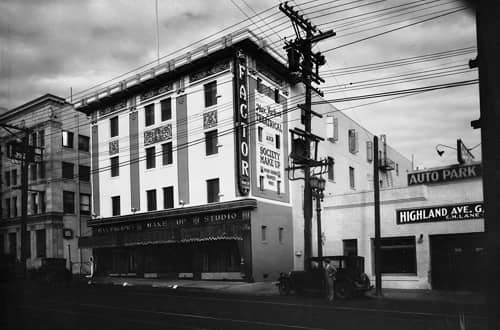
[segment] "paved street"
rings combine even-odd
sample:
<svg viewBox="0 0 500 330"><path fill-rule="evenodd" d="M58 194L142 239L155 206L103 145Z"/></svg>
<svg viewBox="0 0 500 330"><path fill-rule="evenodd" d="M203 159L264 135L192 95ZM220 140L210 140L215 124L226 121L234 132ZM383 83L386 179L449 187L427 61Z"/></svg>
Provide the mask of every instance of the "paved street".
<svg viewBox="0 0 500 330"><path fill-rule="evenodd" d="M212 290L189 290L165 288L129 287L106 285L84 285L65 287L41 286L30 283L2 283L1 308L3 317L0 325L1 329L210 329L414 329L461 329L459 319L462 314L465 329L487 329L482 304L456 304L440 301L417 301L367 297L328 304L318 297L253 295L249 294L223 293Z"/></svg>

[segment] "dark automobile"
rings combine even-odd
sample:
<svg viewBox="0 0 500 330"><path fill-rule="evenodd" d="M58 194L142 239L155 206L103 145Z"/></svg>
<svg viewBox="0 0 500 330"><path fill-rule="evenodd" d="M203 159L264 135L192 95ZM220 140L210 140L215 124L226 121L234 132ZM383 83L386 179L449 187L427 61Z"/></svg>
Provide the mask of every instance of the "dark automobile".
<svg viewBox="0 0 500 330"><path fill-rule="evenodd" d="M323 257L314 257L309 259L310 267L309 271L293 271L287 274L281 273L277 284L280 294L287 295L292 291L299 294L308 293L316 293L325 294L325 277L324 262L326 259L331 260L337 269L335 284L335 296L341 299L347 299L357 294L363 294L371 289L370 281L368 277L364 272L364 258L357 256L327 256Z"/></svg>

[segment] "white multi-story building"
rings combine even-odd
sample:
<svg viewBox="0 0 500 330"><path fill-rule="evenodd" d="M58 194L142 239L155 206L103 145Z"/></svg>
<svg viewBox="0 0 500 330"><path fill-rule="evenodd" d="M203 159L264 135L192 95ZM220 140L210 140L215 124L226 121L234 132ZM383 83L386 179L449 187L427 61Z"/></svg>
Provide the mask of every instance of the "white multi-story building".
<svg viewBox="0 0 500 330"><path fill-rule="evenodd" d="M27 103L5 112L0 116L1 176L1 201L0 242L1 254L8 254L20 260L21 256L21 225L22 221L21 198L21 161L13 159L9 145L17 142L24 136L24 132L9 127L17 127L30 130L29 143L42 156L35 158L36 162L31 163L28 170L27 239L27 268L40 268L43 258L53 258L66 259L66 267L76 273L82 271L82 261L87 261L89 256L78 249L78 237L89 233L86 223L90 216L90 143L89 120L82 114L74 111L73 107L62 98L50 94L46 94Z"/></svg>
<svg viewBox="0 0 500 330"><path fill-rule="evenodd" d="M98 272L137 276L169 276L258 280L276 279L279 272L302 267L303 234L302 195L301 181L290 181L288 171L291 140L289 129L302 127L296 101L302 92L300 88L290 86L291 77L283 60L248 30L204 46L141 73L83 97L75 103L76 109L92 117L91 136L93 219L89 223L94 235L80 240L80 248L93 248ZM371 185L372 152L369 143L374 137L349 118L339 113L327 114L335 110L331 105L317 105L314 110L325 114L325 118L312 122L315 133L328 139L320 144L319 156L334 159L329 169L326 193L369 189ZM408 160L388 148L387 154L397 162L397 172L405 173L411 168ZM399 175L381 174L382 185L398 185Z"/></svg>
<svg viewBox="0 0 500 330"><path fill-rule="evenodd" d="M381 259L380 264L382 283L383 288L459 290L478 290L485 284L484 261L485 238L481 167L480 162L415 171L404 175L408 183L407 187L387 187L381 189L380 196ZM365 271L374 280L375 275L374 254L374 202L373 191L342 193L326 198L324 203L326 220L325 225L326 240L325 251L330 254L361 255L365 257Z"/></svg>

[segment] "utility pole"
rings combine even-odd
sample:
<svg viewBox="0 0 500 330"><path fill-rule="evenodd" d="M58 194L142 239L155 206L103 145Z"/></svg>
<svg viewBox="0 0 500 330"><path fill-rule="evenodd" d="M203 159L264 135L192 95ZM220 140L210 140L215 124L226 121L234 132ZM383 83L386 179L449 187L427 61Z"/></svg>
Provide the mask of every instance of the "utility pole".
<svg viewBox="0 0 500 330"><path fill-rule="evenodd" d="M380 165L379 154L379 150L378 137L374 135L373 142L374 146L373 147L374 152L373 163L373 173L374 195L374 212L375 232L374 245L375 251L374 255L375 275L375 279L376 295L381 297L382 293L382 285L380 263L381 263L380 246L381 233L380 232L380 201L379 178L379 169Z"/></svg>
<svg viewBox="0 0 500 330"><path fill-rule="evenodd" d="M322 92L312 86L312 81L318 84L325 81L319 77L319 67L325 64L325 57L319 53L313 53L312 48L313 44L326 39L335 35L333 31L322 32L308 20L286 2L279 5L279 9L290 18L297 38L292 42L286 43L284 49L288 52L289 68L293 74L297 75L305 87L305 100L304 104L298 106L302 111L302 115L304 127L304 131L298 129L292 130L292 156L294 165L290 168L288 168L290 177L290 170L294 172L297 168L303 170L304 175L304 198L304 268L306 271L310 267L308 260L312 255L312 213L313 207L311 183L310 182L312 168L325 166L325 161L317 161L317 143L323 139L311 133L311 115L322 116L312 111L311 107L312 91L314 91L323 97ZM311 160L311 142L315 142L315 157ZM290 179L295 180L294 173ZM294 136L300 137L295 141ZM314 65L316 70L312 71ZM302 36L305 32L305 38Z"/></svg>

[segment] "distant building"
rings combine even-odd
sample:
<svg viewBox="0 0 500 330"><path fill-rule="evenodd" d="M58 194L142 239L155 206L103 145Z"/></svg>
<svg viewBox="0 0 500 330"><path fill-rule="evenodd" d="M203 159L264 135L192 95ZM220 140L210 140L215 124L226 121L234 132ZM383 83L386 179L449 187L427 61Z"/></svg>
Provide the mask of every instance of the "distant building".
<svg viewBox="0 0 500 330"><path fill-rule="evenodd" d="M481 167L480 162L462 165L455 165L407 173L408 187L383 188L380 195L381 213L381 257L382 287L389 288L457 290L479 290L484 280L482 269L484 260L485 238ZM367 192L339 194L325 199L325 217L326 253L331 254L360 255L365 257L365 272L374 280L374 217L373 190Z"/></svg>
<svg viewBox="0 0 500 330"><path fill-rule="evenodd" d="M303 128L297 104L303 92L299 85L291 87L291 77L283 60L251 32L243 31L196 49L132 77L89 93L75 103L76 109L92 117L91 140L93 212L97 216L89 222L93 236L80 239L80 248L92 248L97 264L97 273L151 277L168 276L211 279L271 280L277 278L280 272L302 267L303 230L301 181L290 182L287 170L291 143L289 130L294 127ZM317 134L329 140L320 144L319 156L335 159L327 174L327 192L361 191L370 187L373 148L368 143L372 135L329 105L314 107L326 115L312 124ZM395 161L395 175L380 175L384 185L396 185L411 167L408 160L388 148L388 152Z"/></svg>
<svg viewBox="0 0 500 330"><path fill-rule="evenodd" d="M32 133L29 137L29 144L43 154L36 162L29 165L28 178L28 210L27 229L30 243L27 258L27 268L39 268L43 258L65 258L69 269L76 273L81 271L81 261L88 261L88 256L78 249L78 237L89 233L86 223L90 216L91 209L90 180L90 143L88 119L82 114L74 111L73 107L62 98L50 94L46 94L25 104L10 110L0 116L1 180L1 188L0 253L13 255L19 260L21 255L21 161L13 159L8 145L23 137L23 133L14 129L1 128L2 124L32 129Z"/></svg>

